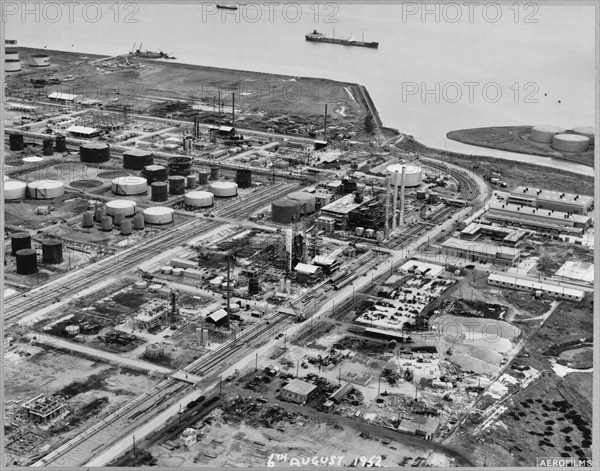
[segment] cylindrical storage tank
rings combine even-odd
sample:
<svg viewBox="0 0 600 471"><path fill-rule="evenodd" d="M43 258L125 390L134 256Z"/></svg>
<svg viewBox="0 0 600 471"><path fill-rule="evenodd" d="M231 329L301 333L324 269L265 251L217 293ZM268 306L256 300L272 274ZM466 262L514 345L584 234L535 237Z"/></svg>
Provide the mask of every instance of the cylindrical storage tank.
<svg viewBox="0 0 600 471"><path fill-rule="evenodd" d="M220 179L220 168L218 167L212 167L211 169L210 176L211 180L216 181Z"/></svg>
<svg viewBox="0 0 600 471"><path fill-rule="evenodd" d="M315 210L316 204L316 200L315 196L309 193L305 192L295 192L288 194L287 198L298 201L300 208L301 214L312 214Z"/></svg>
<svg viewBox="0 0 600 471"><path fill-rule="evenodd" d="M28 275L36 273L38 271L37 266L37 255L35 249L21 249L16 252L16 259L17 273L21 275Z"/></svg>
<svg viewBox="0 0 600 471"><path fill-rule="evenodd" d="M53 181L48 180L44 181L35 181L28 184L28 190L30 198L39 199L50 199L59 197L64 195L64 184L59 181Z"/></svg>
<svg viewBox="0 0 600 471"><path fill-rule="evenodd" d="M402 171L404 167L405 175L405 187L412 187L419 186L422 182L422 169L420 165L412 163L400 163L396 164L393 164L387 167L387 174L391 176L390 180L392 187L392 192L395 184L394 176L397 176L398 187L400 188L402 184Z"/></svg>
<svg viewBox="0 0 600 471"><path fill-rule="evenodd" d="M365 232L365 236L368 238L374 238L375 232L373 229L366 229Z"/></svg>
<svg viewBox="0 0 600 471"><path fill-rule="evenodd" d="M104 231L111 231L113 227L112 220L113 219L109 216L103 216L101 222L101 229Z"/></svg>
<svg viewBox="0 0 600 471"><path fill-rule="evenodd" d="M168 197L168 186L166 182L153 182L151 185L151 200L158 202L167 201Z"/></svg>
<svg viewBox="0 0 600 471"><path fill-rule="evenodd" d="M356 227L355 231L357 236L362 237L364 235L364 231L365 231L364 227Z"/></svg>
<svg viewBox="0 0 600 471"><path fill-rule="evenodd" d="M271 206L271 219L275 222L284 224L288 224L294 221L298 220L300 213L300 205L296 200L292 200L284 198L273 202Z"/></svg>
<svg viewBox="0 0 600 471"><path fill-rule="evenodd" d="M576 134L558 134L553 137L552 144L553 149L561 151L570 152L585 152L588 150L590 141L588 137L582 135Z"/></svg>
<svg viewBox="0 0 600 471"><path fill-rule="evenodd" d="M384 232L382 231L376 231L375 235L375 239L378 241L383 241L384 237Z"/></svg>
<svg viewBox="0 0 600 471"><path fill-rule="evenodd" d="M99 142L91 142L80 145L80 161L86 163L99 163L108 162L110 159L110 147L108 144Z"/></svg>
<svg viewBox="0 0 600 471"><path fill-rule="evenodd" d="M184 270L183 268L177 267L172 269L172 275L175 276L183 276Z"/></svg>
<svg viewBox="0 0 600 471"><path fill-rule="evenodd" d="M20 60L20 58L19 51L13 48L5 48L5 60Z"/></svg>
<svg viewBox="0 0 600 471"><path fill-rule="evenodd" d="M430 195L429 193L428 202L431 204L437 204L439 201L439 194L435 193L431 193Z"/></svg>
<svg viewBox="0 0 600 471"><path fill-rule="evenodd" d="M42 262L49 264L58 264L63 262L63 245L62 241L58 240L50 239L42 240Z"/></svg>
<svg viewBox="0 0 600 471"><path fill-rule="evenodd" d="M148 284L147 282L143 281L138 281L134 283L134 288L137 289L143 289L147 288Z"/></svg>
<svg viewBox="0 0 600 471"><path fill-rule="evenodd" d="M196 175L188 175L186 178L186 187L189 189L195 189L197 186L198 180L198 176Z"/></svg>
<svg viewBox="0 0 600 471"><path fill-rule="evenodd" d="M207 207L212 206L213 202L213 194L209 192L201 191L193 191L186 194L184 200L184 204L189 206L196 207Z"/></svg>
<svg viewBox="0 0 600 471"><path fill-rule="evenodd" d="M184 157L178 156L176 157L172 157L168 159L168 169L169 175L174 176L174 175L181 176L186 176L190 174L192 163L192 157Z"/></svg>
<svg viewBox="0 0 600 471"><path fill-rule="evenodd" d="M121 231L121 235L128 235L132 234L133 229L132 228L132 221L130 220L123 220L120 227Z"/></svg>
<svg viewBox="0 0 600 471"><path fill-rule="evenodd" d="M54 144L52 139L45 139L42 141L43 155L46 156L52 156L54 153Z"/></svg>
<svg viewBox="0 0 600 471"><path fill-rule="evenodd" d="M83 215L82 222L82 226L85 228L89 228L94 226L94 218L91 212L84 212Z"/></svg>
<svg viewBox="0 0 600 471"><path fill-rule="evenodd" d="M12 151L22 151L24 148L24 138L22 134L10 134L9 139L9 149Z"/></svg>
<svg viewBox="0 0 600 471"><path fill-rule="evenodd" d="M49 67L50 65L50 56L46 54L34 54L30 56L29 61L31 66L38 67Z"/></svg>
<svg viewBox="0 0 600 471"><path fill-rule="evenodd" d="M252 186L252 174L251 170L247 169L237 169L236 172L236 181L239 188L248 188Z"/></svg>
<svg viewBox="0 0 600 471"><path fill-rule="evenodd" d="M168 171L167 167L160 165L152 165L144 167L142 171L142 176L147 180L147 184L150 185L155 182L166 182L168 178Z"/></svg>
<svg viewBox="0 0 600 471"><path fill-rule="evenodd" d="M593 127L577 127L573 128L573 130L574 135L575 134L584 136L588 138L590 142L590 145L594 145L595 139L595 132Z"/></svg>
<svg viewBox="0 0 600 471"><path fill-rule="evenodd" d="M209 187L209 191L216 197L232 197L237 195L237 184L232 182L223 182L218 181L210 183Z"/></svg>
<svg viewBox="0 0 600 471"><path fill-rule="evenodd" d="M135 215L136 209L136 203L131 200L115 200L109 201L106 205L106 215L113 216L117 214L121 214L126 217Z"/></svg>
<svg viewBox="0 0 600 471"><path fill-rule="evenodd" d="M221 277L217 277L212 280L209 281L210 286L213 288L220 288L221 285L223 281L223 278Z"/></svg>
<svg viewBox="0 0 600 471"><path fill-rule="evenodd" d="M25 198L26 195L27 185L26 183L18 181L11 181L13 180L4 182L4 200L15 200Z"/></svg>
<svg viewBox="0 0 600 471"><path fill-rule="evenodd" d="M161 270L163 274L171 274L173 270L174 269L170 266L166 265L161 267Z"/></svg>
<svg viewBox="0 0 600 471"><path fill-rule="evenodd" d="M159 207L150 207L143 211L145 223L150 224L167 224L173 222L173 211L171 208Z"/></svg>
<svg viewBox="0 0 600 471"><path fill-rule="evenodd" d="M210 173L206 172L199 172L198 175L198 184L203 185L204 185L208 184L210 175Z"/></svg>
<svg viewBox="0 0 600 471"><path fill-rule="evenodd" d="M142 213L139 213L134 216L133 221L135 231L136 230L143 230L145 226L144 221L144 217Z"/></svg>
<svg viewBox="0 0 600 471"><path fill-rule="evenodd" d="M122 213L117 213L113 215L113 225L116 226L120 226L123 221L124 221L125 217Z"/></svg>
<svg viewBox="0 0 600 471"><path fill-rule="evenodd" d="M185 193L185 189L186 177L178 175L170 176L168 181L169 185L169 195L182 195Z"/></svg>
<svg viewBox="0 0 600 471"><path fill-rule="evenodd" d="M260 288L258 278L253 277L249 279L248 292L251 295L255 295L259 293L260 293Z"/></svg>
<svg viewBox="0 0 600 471"><path fill-rule="evenodd" d="M18 72L22 70L21 61L19 60L5 59L5 72L9 73L12 72Z"/></svg>
<svg viewBox="0 0 600 471"><path fill-rule="evenodd" d="M132 176L128 176L117 178L112 180L112 192L117 195L135 195L142 194L147 192L147 180L144 178Z"/></svg>
<svg viewBox="0 0 600 471"><path fill-rule="evenodd" d="M62 135L57 135L55 138L55 151L58 152L66 152L67 148L66 137Z"/></svg>
<svg viewBox="0 0 600 471"><path fill-rule="evenodd" d="M146 358L159 358L163 356L164 356L164 346L163 346L159 344L151 344L146 347L145 354Z"/></svg>
<svg viewBox="0 0 600 471"><path fill-rule="evenodd" d="M426 197L426 191L420 190L416 192L416 198L420 200L424 200Z"/></svg>
<svg viewBox="0 0 600 471"><path fill-rule="evenodd" d="M154 164L154 156L152 152L140 149L132 149L123 152L123 168L133 170L141 170L145 167L150 166Z"/></svg>
<svg viewBox="0 0 600 471"><path fill-rule="evenodd" d="M17 251L25 249L31 249L31 235L27 232L20 232L11 235L11 255L15 256Z"/></svg>
<svg viewBox="0 0 600 471"><path fill-rule="evenodd" d="M537 142L551 144L554 136L554 135L564 133L565 129L557 126L539 125L531 127L530 139Z"/></svg>
<svg viewBox="0 0 600 471"><path fill-rule="evenodd" d="M77 325L69 325L67 326L66 326L65 330L68 335L73 336L77 335L80 331L80 327Z"/></svg>
<svg viewBox="0 0 600 471"><path fill-rule="evenodd" d="M94 215L96 222L101 222L102 220L106 215L106 209L103 205L102 207L97 207L95 211L95 215Z"/></svg>

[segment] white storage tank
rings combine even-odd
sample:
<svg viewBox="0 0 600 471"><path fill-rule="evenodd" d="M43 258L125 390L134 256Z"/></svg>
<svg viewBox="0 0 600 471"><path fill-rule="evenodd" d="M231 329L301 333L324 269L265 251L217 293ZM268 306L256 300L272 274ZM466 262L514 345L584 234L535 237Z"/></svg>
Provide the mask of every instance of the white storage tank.
<svg viewBox="0 0 600 471"><path fill-rule="evenodd" d="M582 135L576 134L558 134L553 137L552 143L552 147L557 150L561 151L572 152L585 152L588 150L590 141L588 137Z"/></svg>
<svg viewBox="0 0 600 471"><path fill-rule="evenodd" d="M65 329L68 335L74 336L80 333L80 327L77 325L67 325Z"/></svg>
<svg viewBox="0 0 600 471"><path fill-rule="evenodd" d="M144 178L132 176L128 176L117 178L112 180L112 193L119 195L134 195L141 194L147 192L147 180Z"/></svg>
<svg viewBox="0 0 600 471"><path fill-rule="evenodd" d="M126 217L134 215L136 210L136 202L129 200L116 200L106 203L106 214L111 216L115 216L116 214L120 214Z"/></svg>
<svg viewBox="0 0 600 471"><path fill-rule="evenodd" d="M300 205L300 214L310 214L315 211L316 203L316 197L310 193L304 192L295 192L288 194L288 198L292 200L298 201Z"/></svg>
<svg viewBox="0 0 600 471"><path fill-rule="evenodd" d="M144 289L147 287L148 283L144 281L138 281L134 283L134 288L137 289Z"/></svg>
<svg viewBox="0 0 600 471"><path fill-rule="evenodd" d="M552 143L553 137L557 134L564 133L565 129L557 126L541 125L531 127L530 138L531 140L542 143Z"/></svg>
<svg viewBox="0 0 600 471"><path fill-rule="evenodd" d="M210 207L213 203L213 194L209 192L203 191L191 191L186 194L183 202L187 205L195 207Z"/></svg>
<svg viewBox="0 0 600 471"><path fill-rule="evenodd" d="M167 224L173 222L173 209L164 207L151 207L143 210L144 219L145 223L150 224Z"/></svg>
<svg viewBox="0 0 600 471"><path fill-rule="evenodd" d="M29 59L30 65L36 67L46 67L50 66L50 56L46 54L34 54L29 57Z"/></svg>
<svg viewBox="0 0 600 471"><path fill-rule="evenodd" d="M390 180L393 187L395 182L394 178L395 174L398 182L398 187L400 187L402 183L402 171L404 167L405 188L419 186L422 182L422 169L419 164L409 163L399 163L397 164L393 164L387 167L387 174L392 176Z"/></svg>
<svg viewBox="0 0 600 471"><path fill-rule="evenodd" d="M25 198L26 194L27 185L23 182L17 181L5 181L4 185L4 200L15 200Z"/></svg>
<svg viewBox="0 0 600 471"><path fill-rule="evenodd" d="M28 188L29 196L35 199L49 199L59 197L65 194L64 185L61 181L41 180L43 181L35 181L28 184Z"/></svg>
<svg viewBox="0 0 600 471"><path fill-rule="evenodd" d="M573 128L573 133L579 135L581 135L587 137L590 141L590 145L594 145L595 139L595 132L593 127L577 127Z"/></svg>
<svg viewBox="0 0 600 471"><path fill-rule="evenodd" d="M164 274L171 274L172 272L173 267L169 266L170 265L166 265L161 267L161 272Z"/></svg>
<svg viewBox="0 0 600 471"><path fill-rule="evenodd" d="M209 189L212 194L216 197L232 197L237 195L237 190L238 186L236 183L232 182L218 181L214 181L209 184Z"/></svg>
<svg viewBox="0 0 600 471"><path fill-rule="evenodd" d="M173 268L172 272L173 276L183 276L184 269L182 268Z"/></svg>

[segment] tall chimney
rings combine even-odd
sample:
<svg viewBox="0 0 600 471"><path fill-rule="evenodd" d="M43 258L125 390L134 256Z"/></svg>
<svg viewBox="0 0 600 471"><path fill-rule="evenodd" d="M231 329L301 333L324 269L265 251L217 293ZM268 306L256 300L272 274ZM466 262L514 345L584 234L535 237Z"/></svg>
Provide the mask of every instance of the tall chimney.
<svg viewBox="0 0 600 471"><path fill-rule="evenodd" d="M397 216L396 218L397 210L398 187L398 170L393 173L394 177L394 185L393 206L392 227L392 231L396 231L397 229Z"/></svg>
<svg viewBox="0 0 600 471"><path fill-rule="evenodd" d="M389 211L391 187L390 178L389 172L386 176L386 184L385 207L385 224L384 229L385 237L387 238L389 234Z"/></svg>
<svg viewBox="0 0 600 471"><path fill-rule="evenodd" d="M232 96L232 127L236 126L235 125L235 93L233 93Z"/></svg>
<svg viewBox="0 0 600 471"><path fill-rule="evenodd" d="M405 199L405 166L402 167L401 181L400 204L400 206L399 227L403 227L404 225L404 221Z"/></svg>
<svg viewBox="0 0 600 471"><path fill-rule="evenodd" d="M324 123L324 128L323 139L326 143L327 139L327 104L325 104Z"/></svg>
<svg viewBox="0 0 600 471"><path fill-rule="evenodd" d="M221 93L219 89L218 94L218 121L220 127L221 121Z"/></svg>

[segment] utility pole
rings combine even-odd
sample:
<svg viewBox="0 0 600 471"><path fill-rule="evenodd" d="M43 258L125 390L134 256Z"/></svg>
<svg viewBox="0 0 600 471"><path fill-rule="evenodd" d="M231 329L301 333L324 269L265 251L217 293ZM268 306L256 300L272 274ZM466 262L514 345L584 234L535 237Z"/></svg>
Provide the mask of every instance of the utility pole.
<svg viewBox="0 0 600 471"><path fill-rule="evenodd" d="M227 251L227 328L229 331L230 327L230 281L231 283L230 276L230 265L231 253Z"/></svg>
<svg viewBox="0 0 600 471"><path fill-rule="evenodd" d="M132 434L133 442L133 448L134 458L136 458L137 457L136 448L135 436L133 435Z"/></svg>

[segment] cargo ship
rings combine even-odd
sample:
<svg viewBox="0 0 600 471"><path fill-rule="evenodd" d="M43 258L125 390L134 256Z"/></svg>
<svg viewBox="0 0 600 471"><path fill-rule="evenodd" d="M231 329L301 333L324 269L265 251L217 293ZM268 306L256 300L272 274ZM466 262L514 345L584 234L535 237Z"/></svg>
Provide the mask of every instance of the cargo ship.
<svg viewBox="0 0 600 471"><path fill-rule="evenodd" d="M220 4L216 4L216 7L219 9L233 10L237 10L238 8L237 6Z"/></svg>
<svg viewBox="0 0 600 471"><path fill-rule="evenodd" d="M320 42L345 45L352 46L358 46L372 48L378 48L380 42L364 42L364 36L362 41L358 41L351 38L347 39L343 39L335 38L335 34L333 37L328 37L314 29L313 32L305 35L305 38L307 41Z"/></svg>

